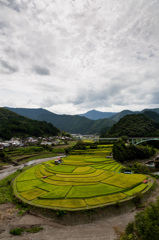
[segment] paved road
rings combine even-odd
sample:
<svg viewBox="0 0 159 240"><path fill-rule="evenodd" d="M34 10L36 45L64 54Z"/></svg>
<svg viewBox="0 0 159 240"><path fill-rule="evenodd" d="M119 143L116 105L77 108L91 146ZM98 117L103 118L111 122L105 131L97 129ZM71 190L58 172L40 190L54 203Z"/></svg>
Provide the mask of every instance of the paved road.
<svg viewBox="0 0 159 240"><path fill-rule="evenodd" d="M49 158L44 158L30 161L25 163L26 164L21 164L17 166L9 165L8 165L2 170L0 170L0 180L1 180L6 177L15 172L19 169L21 169L25 167L26 166L28 166L38 164L46 161L53 160L59 158L65 157L63 154L62 156L58 156Z"/></svg>

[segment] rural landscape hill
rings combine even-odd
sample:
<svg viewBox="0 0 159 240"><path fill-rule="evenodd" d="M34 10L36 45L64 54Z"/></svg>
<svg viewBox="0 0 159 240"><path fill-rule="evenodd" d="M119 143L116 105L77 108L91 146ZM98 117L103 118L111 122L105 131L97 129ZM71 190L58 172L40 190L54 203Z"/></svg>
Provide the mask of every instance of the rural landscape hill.
<svg viewBox="0 0 159 240"><path fill-rule="evenodd" d="M51 136L57 135L60 131L60 130L51 124L43 121L40 121L32 120L23 116L17 114L9 110L4 108L0 108L0 138L5 139L9 139L14 136L20 137L21 136L33 136L37 137L44 136L48 136L53 135Z"/></svg>
<svg viewBox="0 0 159 240"><path fill-rule="evenodd" d="M122 136L137 137L146 137L159 136L159 123L155 122L157 121L152 120L152 117L154 114L152 111L152 116L149 112L149 117L151 115L151 117L151 119L144 114L134 114L128 115L119 120L118 122L111 127L107 133L103 134L102 138L103 137L118 137ZM156 114L157 114L156 112L155 116L156 118Z"/></svg>
<svg viewBox="0 0 159 240"><path fill-rule="evenodd" d="M102 129L106 129L108 130L115 122L112 120L108 118L96 120L91 120L85 117L80 116L76 115L59 115L51 112L47 110L41 108L39 109L17 108L6 108L16 113L21 115L35 120L44 121L51 123L61 130L63 130L70 133L77 133L86 134L99 133Z"/></svg>
<svg viewBox="0 0 159 240"><path fill-rule="evenodd" d="M159 122L159 113L158 115L159 110L158 108L154 109L145 109L139 112L134 112L129 110L125 110L115 114L115 113L106 112L104 113L97 111L93 110L88 112L88 114L93 114L95 119L96 114L96 118L101 117L101 113L107 115L107 116L113 114L110 118L108 118L93 120L77 115L67 115L63 114L63 115L53 113L47 110L41 108L37 109L21 108L6 108L18 114L34 120L43 121L45 121L52 124L61 130L71 133L91 134L94 133L102 133L102 136L105 136L106 132L116 123L120 121L123 117L130 115L134 115L133 118L134 121L138 119L137 115L142 113L150 119L156 122ZM131 129L133 127L128 125ZM123 126L127 128L126 129L129 127ZM125 135L125 133L122 134Z"/></svg>

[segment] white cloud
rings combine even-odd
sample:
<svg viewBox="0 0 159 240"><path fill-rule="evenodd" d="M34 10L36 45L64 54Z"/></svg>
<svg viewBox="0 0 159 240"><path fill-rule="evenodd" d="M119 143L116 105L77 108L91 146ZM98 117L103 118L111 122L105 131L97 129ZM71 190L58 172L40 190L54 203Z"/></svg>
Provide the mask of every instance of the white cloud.
<svg viewBox="0 0 159 240"><path fill-rule="evenodd" d="M125 109L137 110L149 107L159 107L157 95L159 70L159 17L158 12L159 4L159 0L116 0L112 1L104 0L70 0L66 1L58 0L46 0L42 1L36 0L1 0L0 5L0 54L1 58L0 67L1 82L0 97L1 106L24 107L43 107L55 112L74 114L89 110L93 108L104 111L119 111Z"/></svg>

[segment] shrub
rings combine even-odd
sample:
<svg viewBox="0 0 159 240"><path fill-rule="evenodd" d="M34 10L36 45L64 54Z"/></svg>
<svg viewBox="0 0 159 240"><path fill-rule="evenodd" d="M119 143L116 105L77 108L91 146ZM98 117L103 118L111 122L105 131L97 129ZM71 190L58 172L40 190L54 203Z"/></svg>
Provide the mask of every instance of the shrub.
<svg viewBox="0 0 159 240"><path fill-rule="evenodd" d="M90 143L90 149L97 149L97 144L96 143L92 143L91 145Z"/></svg>
<svg viewBox="0 0 159 240"><path fill-rule="evenodd" d="M66 215L66 211L64 210L58 210L56 213L57 217L60 217L58 218L65 216Z"/></svg>
<svg viewBox="0 0 159 240"><path fill-rule="evenodd" d="M132 222L128 223L128 224L126 228L126 230L125 230L127 235L132 234L134 230L134 224L135 223Z"/></svg>
<svg viewBox="0 0 159 240"><path fill-rule="evenodd" d="M25 231L24 230L23 228L16 228L11 230L10 229L10 234L15 235L23 235L21 234Z"/></svg>
<svg viewBox="0 0 159 240"><path fill-rule="evenodd" d="M26 229L26 232L32 233L36 233L44 229L42 228L44 227L40 227L36 226L28 229Z"/></svg>
<svg viewBox="0 0 159 240"><path fill-rule="evenodd" d="M87 144L80 140L80 141L77 142L73 147L74 150L85 150L86 148L86 146Z"/></svg>

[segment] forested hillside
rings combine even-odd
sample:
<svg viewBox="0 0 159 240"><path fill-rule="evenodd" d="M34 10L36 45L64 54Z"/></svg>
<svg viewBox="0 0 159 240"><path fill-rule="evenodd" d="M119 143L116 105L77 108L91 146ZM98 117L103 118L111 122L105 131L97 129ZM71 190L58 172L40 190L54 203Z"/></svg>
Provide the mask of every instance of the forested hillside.
<svg viewBox="0 0 159 240"><path fill-rule="evenodd" d="M119 120L119 122L115 124L111 127L108 132L102 135L102 137L119 137L123 136L134 137L140 137L159 136L159 124L156 122L152 120L143 114L131 114L133 115L128 115Z"/></svg>
<svg viewBox="0 0 159 240"><path fill-rule="evenodd" d="M21 116L11 111L4 108L0 108L0 138L5 139L10 139L11 137L32 136L38 137L41 136L50 136L59 135L57 134L61 131L55 127L50 123L48 123L44 121L40 121L32 120L28 118Z"/></svg>
<svg viewBox="0 0 159 240"><path fill-rule="evenodd" d="M149 118L159 123L159 114L157 112L151 111L145 111L143 114Z"/></svg>
<svg viewBox="0 0 159 240"><path fill-rule="evenodd" d="M108 119L90 120L90 119L76 115L59 115L51 112L44 109L34 109L16 108L7 108L12 111L32 119L40 120L41 121L45 121L53 124L60 129L70 133L90 134L95 133L99 133L103 127L104 128L109 129L116 122L112 121L114 120Z"/></svg>

